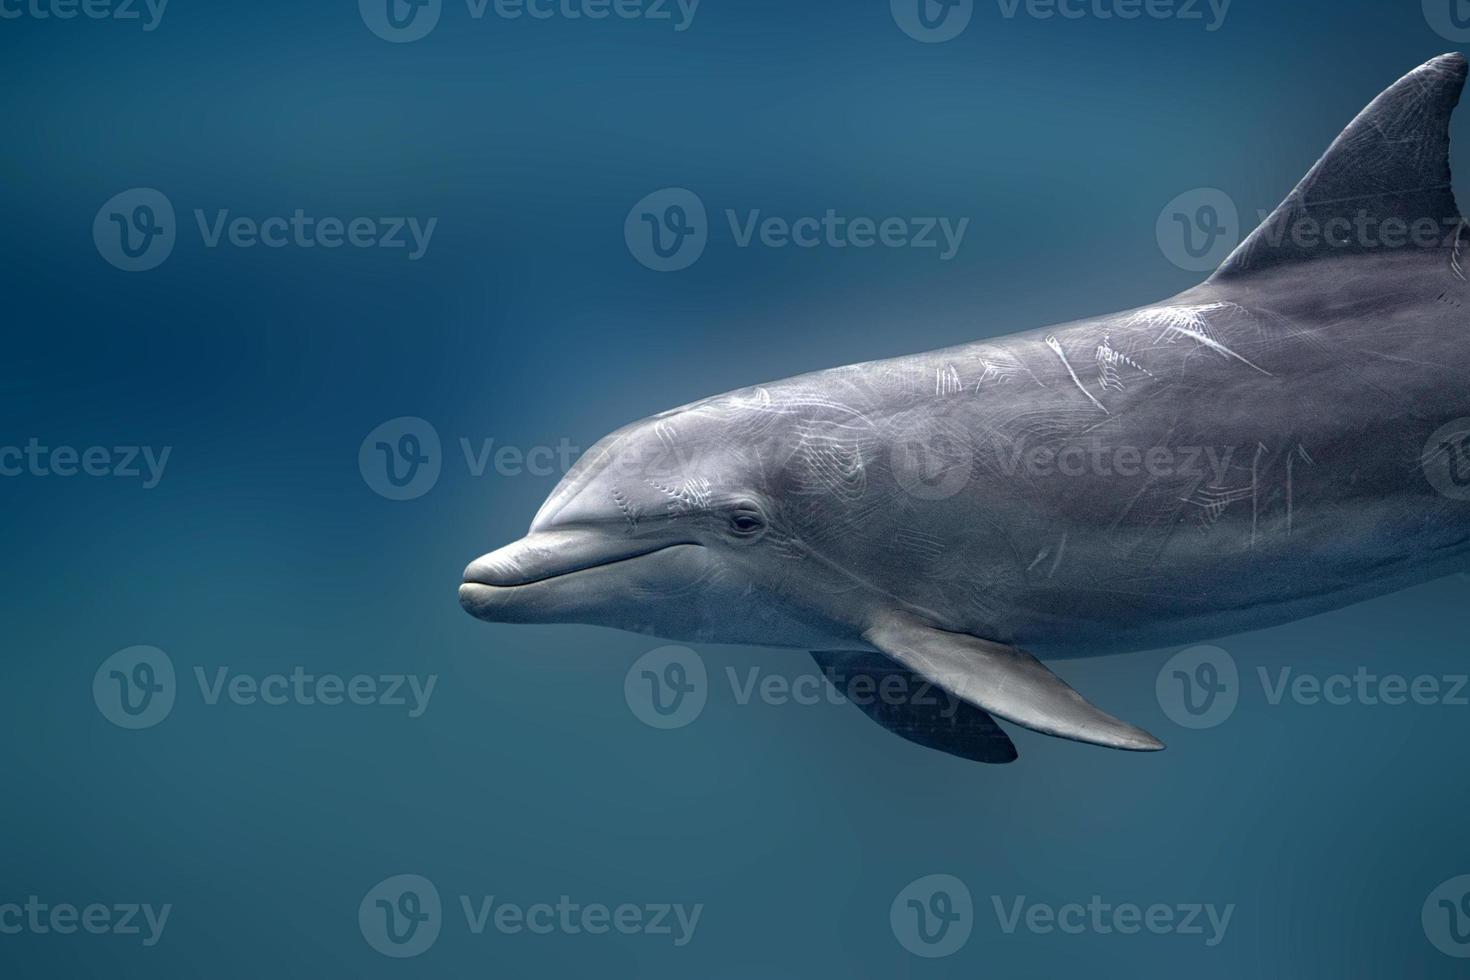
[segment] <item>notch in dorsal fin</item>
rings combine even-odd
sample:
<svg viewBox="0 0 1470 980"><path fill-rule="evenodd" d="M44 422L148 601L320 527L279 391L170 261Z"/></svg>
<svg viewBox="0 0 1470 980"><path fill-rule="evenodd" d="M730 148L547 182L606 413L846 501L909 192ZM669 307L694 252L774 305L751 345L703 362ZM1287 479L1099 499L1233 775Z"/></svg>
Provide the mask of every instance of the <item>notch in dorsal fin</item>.
<svg viewBox="0 0 1470 980"><path fill-rule="evenodd" d="M1385 251L1384 240L1409 240L1416 222L1436 222L1435 248L1423 250L1438 257L1438 244L1455 240L1461 218L1451 187L1449 160L1449 122L1466 80L1468 62L1462 54L1441 55L1409 73L1373 101L1336 140L1286 200L1241 244L1215 273L1214 279L1225 279L1281 265L1331 256ZM1404 231L1383 225L1392 218L1404 222ZM1360 219L1364 221L1371 234L1358 232Z"/></svg>

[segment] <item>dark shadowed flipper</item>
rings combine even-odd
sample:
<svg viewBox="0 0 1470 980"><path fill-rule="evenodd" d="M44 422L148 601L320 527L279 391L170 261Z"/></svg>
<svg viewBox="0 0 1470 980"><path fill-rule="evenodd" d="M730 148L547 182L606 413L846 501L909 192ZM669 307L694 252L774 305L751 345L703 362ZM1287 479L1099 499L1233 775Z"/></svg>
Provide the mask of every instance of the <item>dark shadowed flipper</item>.
<svg viewBox="0 0 1470 980"><path fill-rule="evenodd" d="M1018 754L1012 741L987 712L959 699L881 654L845 651L819 651L811 654L831 684L875 722L906 740L975 762L1002 764L1014 761Z"/></svg>

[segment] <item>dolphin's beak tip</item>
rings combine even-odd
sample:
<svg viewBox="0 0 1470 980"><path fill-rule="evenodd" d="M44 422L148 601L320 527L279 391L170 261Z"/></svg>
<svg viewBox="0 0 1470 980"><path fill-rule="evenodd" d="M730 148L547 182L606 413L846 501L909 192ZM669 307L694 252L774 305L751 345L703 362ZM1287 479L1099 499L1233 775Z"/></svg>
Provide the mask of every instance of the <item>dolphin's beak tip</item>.
<svg viewBox="0 0 1470 980"><path fill-rule="evenodd" d="M462 582L458 587L458 598L461 605L465 610L473 615L474 591L474 587L468 582Z"/></svg>
<svg viewBox="0 0 1470 980"><path fill-rule="evenodd" d="M1146 732L1139 730L1134 742L1130 747L1136 751L1147 752L1155 752L1164 750L1167 746L1157 738Z"/></svg>

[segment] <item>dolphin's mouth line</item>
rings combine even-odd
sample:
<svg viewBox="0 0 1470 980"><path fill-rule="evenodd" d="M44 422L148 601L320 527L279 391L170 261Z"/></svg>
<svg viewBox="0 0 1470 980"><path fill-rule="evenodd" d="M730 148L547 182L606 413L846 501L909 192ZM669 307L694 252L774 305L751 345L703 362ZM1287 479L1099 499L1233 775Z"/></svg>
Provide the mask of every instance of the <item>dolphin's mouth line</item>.
<svg viewBox="0 0 1470 980"><path fill-rule="evenodd" d="M515 589L545 583L584 572L607 568L644 558L675 548L695 545L688 540L651 546L647 548L602 561L587 561L531 575L520 574L494 575L491 569L474 563L466 571L462 585L498 589Z"/></svg>

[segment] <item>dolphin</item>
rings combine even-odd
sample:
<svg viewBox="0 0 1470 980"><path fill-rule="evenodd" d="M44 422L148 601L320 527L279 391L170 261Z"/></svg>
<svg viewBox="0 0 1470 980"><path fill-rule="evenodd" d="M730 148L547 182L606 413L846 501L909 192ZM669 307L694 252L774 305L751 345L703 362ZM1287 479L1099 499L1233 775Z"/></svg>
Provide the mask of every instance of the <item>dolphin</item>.
<svg viewBox="0 0 1470 980"><path fill-rule="evenodd" d="M1182 644L1297 620L1463 570L1470 544L1470 292L1464 264L1465 226L1450 186L1449 122L1467 77L1466 58L1447 53L1408 73L1359 114L1285 200L1204 283L1151 306L947 349L827 370L719 395L628 425L601 440L572 467L535 516L527 536L469 563L459 594L464 609L488 622L599 624L676 640L807 649L841 690L893 681L950 696L852 699L878 723L913 742L980 762L1011 762L1017 750L996 719L1062 738L1123 750L1161 750L1161 741L1084 700L1037 657L1059 660Z"/></svg>

